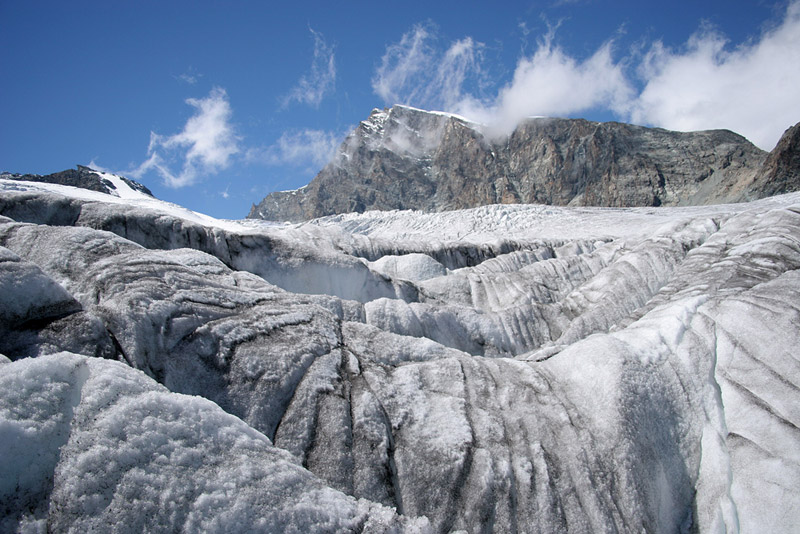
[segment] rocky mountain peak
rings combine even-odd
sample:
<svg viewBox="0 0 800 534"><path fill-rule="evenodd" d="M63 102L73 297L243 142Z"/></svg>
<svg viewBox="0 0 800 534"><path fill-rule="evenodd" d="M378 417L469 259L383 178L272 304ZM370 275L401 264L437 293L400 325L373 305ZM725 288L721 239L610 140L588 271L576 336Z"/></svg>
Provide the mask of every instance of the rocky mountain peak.
<svg viewBox="0 0 800 534"><path fill-rule="evenodd" d="M406 157L423 157L430 156L440 144L447 128L456 125L462 127L477 126L455 115L425 111L407 106L398 105L385 109L374 109L368 118L360 123L343 144L339 155L344 156L346 162L361 145L372 151L387 151Z"/></svg>
<svg viewBox="0 0 800 534"><path fill-rule="evenodd" d="M678 132L614 122L600 123L580 119L534 118L523 121L510 135L499 138L483 126L452 114L425 111L405 106L394 106L383 110L376 109L344 140L337 153L308 186L296 191L272 193L252 208L248 218L299 221L334 214L372 210L413 209L430 212L495 204L542 204L582 206L661 206L730 202L768 196L754 186L754 178L768 155L738 134L726 130Z"/></svg>
<svg viewBox="0 0 800 534"><path fill-rule="evenodd" d="M30 174L21 174L5 172L0 175L1 179L37 182L71 186L107 194L117 195L117 185L111 180L103 176L107 173L102 173L87 166L77 165L76 169L70 169L46 175ZM115 179L121 180L123 184L133 190L153 197L152 192L143 184L121 176L114 176Z"/></svg>
<svg viewBox="0 0 800 534"><path fill-rule="evenodd" d="M781 194L800 190L800 122L794 126L786 130L773 151L769 155L754 181L754 187L762 190L768 195Z"/></svg>

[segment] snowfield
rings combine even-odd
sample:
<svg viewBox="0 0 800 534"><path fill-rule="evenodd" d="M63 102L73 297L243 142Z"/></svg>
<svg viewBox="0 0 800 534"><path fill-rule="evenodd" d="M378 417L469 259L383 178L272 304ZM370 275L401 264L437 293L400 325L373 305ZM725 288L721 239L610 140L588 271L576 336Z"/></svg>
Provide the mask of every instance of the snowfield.
<svg viewBox="0 0 800 534"><path fill-rule="evenodd" d="M432 214L403 211L340 215L292 225L251 221L221 221L145 196L114 175L103 175L116 189L113 195L41 183L0 180L0 516L1 532L653 532L793 532L800 517L800 193L743 204L679 208L604 209L501 205Z"/></svg>

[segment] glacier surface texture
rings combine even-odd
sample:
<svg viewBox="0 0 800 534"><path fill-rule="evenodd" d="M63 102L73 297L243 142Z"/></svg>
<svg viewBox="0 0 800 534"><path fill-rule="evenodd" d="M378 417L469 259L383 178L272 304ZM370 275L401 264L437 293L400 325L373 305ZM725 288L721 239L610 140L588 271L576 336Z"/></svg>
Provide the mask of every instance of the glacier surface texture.
<svg viewBox="0 0 800 534"><path fill-rule="evenodd" d="M0 180L0 531L5 532L625 532L793 532L800 522L800 193L741 204L678 208L575 208L534 205L494 206L438 213L395 211L330 216L300 224L218 221L154 199L109 176L110 193L25 181Z"/></svg>

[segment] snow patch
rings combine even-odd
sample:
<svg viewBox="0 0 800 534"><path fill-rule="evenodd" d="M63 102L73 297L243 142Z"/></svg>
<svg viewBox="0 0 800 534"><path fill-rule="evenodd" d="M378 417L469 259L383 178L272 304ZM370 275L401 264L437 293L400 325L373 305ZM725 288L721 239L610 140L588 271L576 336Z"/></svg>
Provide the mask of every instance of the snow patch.
<svg viewBox="0 0 800 534"><path fill-rule="evenodd" d="M405 255L390 255L384 256L377 260L368 264L371 269L388 277L418 282L424 281L433 278L446 275L448 270L440 263L426 254L413 253Z"/></svg>

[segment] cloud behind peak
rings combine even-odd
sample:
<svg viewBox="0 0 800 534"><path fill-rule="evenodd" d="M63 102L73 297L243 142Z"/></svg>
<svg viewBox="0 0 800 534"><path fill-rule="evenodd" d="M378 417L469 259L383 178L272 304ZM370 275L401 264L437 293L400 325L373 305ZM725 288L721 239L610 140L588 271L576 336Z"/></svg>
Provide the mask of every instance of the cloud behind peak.
<svg viewBox="0 0 800 534"><path fill-rule="evenodd" d="M737 131L762 148L770 151L786 128L800 120L800 99L796 97L800 81L800 1L793 0L778 23L747 41L734 46L719 32L703 24L680 49L670 49L658 40L627 50L618 49L613 36L586 57L573 56L558 45L556 29L552 28L538 41L533 53L519 57L512 78L488 97L468 90L468 80L484 76L483 45L469 37L454 41L447 47L438 45L437 29L431 24L418 24L388 47L372 79L372 90L388 105L401 103L423 108L450 111L486 125L490 133L507 134L526 116L580 116L592 112L609 112L619 120L683 131L723 128Z"/></svg>

